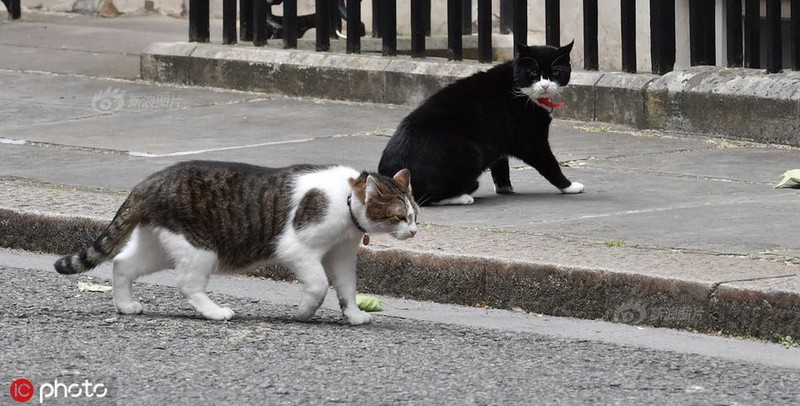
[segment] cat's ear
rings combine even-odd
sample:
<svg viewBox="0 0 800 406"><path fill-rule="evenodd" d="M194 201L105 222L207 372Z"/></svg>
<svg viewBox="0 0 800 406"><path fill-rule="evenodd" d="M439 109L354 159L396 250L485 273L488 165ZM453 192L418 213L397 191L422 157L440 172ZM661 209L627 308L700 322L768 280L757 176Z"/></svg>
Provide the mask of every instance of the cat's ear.
<svg viewBox="0 0 800 406"><path fill-rule="evenodd" d="M515 47L517 51L518 55L519 54L527 53L528 47L528 46L517 41L514 41Z"/></svg>
<svg viewBox="0 0 800 406"><path fill-rule="evenodd" d="M559 53L564 54L570 54L574 44L574 40L573 40L568 44L559 48Z"/></svg>
<svg viewBox="0 0 800 406"><path fill-rule="evenodd" d="M410 184L410 171L404 168L399 171L393 176L393 180L398 184L404 188L409 190L411 189Z"/></svg>
<svg viewBox="0 0 800 406"><path fill-rule="evenodd" d="M366 200L373 198L379 197L383 195L379 188L378 181L371 175L369 175L366 180L366 185L365 189L366 193Z"/></svg>

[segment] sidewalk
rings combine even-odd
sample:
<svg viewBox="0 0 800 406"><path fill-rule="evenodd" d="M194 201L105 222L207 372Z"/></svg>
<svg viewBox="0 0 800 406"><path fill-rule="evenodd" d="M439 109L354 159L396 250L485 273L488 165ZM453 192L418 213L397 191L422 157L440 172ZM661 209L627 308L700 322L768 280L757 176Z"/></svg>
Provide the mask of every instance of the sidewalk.
<svg viewBox="0 0 800 406"><path fill-rule="evenodd" d="M798 189L773 189L784 171L800 167L798 149L632 129L604 124L559 120L552 128L552 145L569 178L587 185L584 195L561 195L538 174L518 161L512 177L517 195L494 195L488 174L483 177L473 207L423 208L419 216L424 225L417 237L403 242L377 237L360 254L360 290L429 300L524 310L539 313L764 336L800 335L800 244L797 213ZM179 161L191 159L234 160L270 166L336 162L374 170L389 135L412 107L293 98L271 94L161 85L134 80L140 53L153 41L185 40L186 22L156 15L105 20L82 17L49 17L40 22L0 23L0 99L3 110L0 131L0 246L65 253L90 240L113 214L130 187L152 172ZM281 270L259 269L257 275L285 278Z"/></svg>

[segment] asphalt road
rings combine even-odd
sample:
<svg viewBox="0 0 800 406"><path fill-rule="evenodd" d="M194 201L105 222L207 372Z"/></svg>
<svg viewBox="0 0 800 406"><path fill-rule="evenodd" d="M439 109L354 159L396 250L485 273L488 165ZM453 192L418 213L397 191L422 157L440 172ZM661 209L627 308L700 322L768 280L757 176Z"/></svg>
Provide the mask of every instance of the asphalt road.
<svg viewBox="0 0 800 406"><path fill-rule="evenodd" d="M142 316L119 316L114 311L110 293L78 292L77 281L104 282L102 270L93 276L65 277L45 268L50 256L32 262L29 269L0 265L0 404L10 404L9 387L14 378L29 378L36 391L33 402L54 383L102 384L108 394L92 403L197 405L202 404L584 404L788 404L800 402L800 363L794 364L800 348L786 349L775 344L649 329L643 342L685 341L681 344L655 345L618 338L587 339L586 331L638 331L635 327L596 322L553 318L551 327L529 329L509 327L492 322L510 317L499 311L483 322L461 323L477 310L436 304L434 317L417 317L421 312L390 311L399 317L378 315L374 324L357 328L345 326L332 306L327 306L308 324L290 320L292 296L298 285L223 276L212 282L212 298L235 309L238 315L228 323L201 320L173 287L149 283L138 283L136 292L147 309ZM398 299L386 299L402 306L435 308ZM260 296L247 292L263 283L270 285ZM16 265L22 263L5 253L0 263ZM713 355L703 354L702 346L724 350ZM537 315L521 315L536 324ZM85 404L85 396L68 400ZM451 322L436 322L435 313ZM44 398L44 403L57 403L51 398Z"/></svg>

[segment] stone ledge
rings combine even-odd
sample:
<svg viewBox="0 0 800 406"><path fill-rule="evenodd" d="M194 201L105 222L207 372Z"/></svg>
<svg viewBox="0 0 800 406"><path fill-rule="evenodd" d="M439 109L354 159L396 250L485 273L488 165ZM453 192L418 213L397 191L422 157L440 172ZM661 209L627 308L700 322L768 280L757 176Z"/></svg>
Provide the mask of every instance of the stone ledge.
<svg viewBox="0 0 800 406"><path fill-rule="evenodd" d="M627 323L676 328L689 328L703 331L753 335L771 339L788 334L794 336L800 335L800 283L797 275L779 276L748 282L713 283L703 278L692 280L596 268L588 268L477 255L461 255L448 252L438 253L410 248L389 248L379 245L375 247L362 248L359 253L358 266L359 290L367 292L447 303L508 309L519 308L526 311L561 316L608 320ZM105 226L105 220L24 213L0 208L0 227L7 231L0 236L0 247L65 255L75 251L95 238ZM275 266L252 269L247 274L281 280L292 280L292 274ZM455 234L463 234L463 230L456 230ZM792 283L787 287L785 282L790 279Z"/></svg>
<svg viewBox="0 0 800 406"><path fill-rule="evenodd" d="M694 133L771 143L800 146L800 71L768 75L761 70L695 67L662 75L575 71L570 86L565 87L563 97L568 106L557 112L557 117L609 122L645 128ZM279 93L295 96L382 103L415 105L456 79L487 69L490 65L467 62L450 62L438 59L387 58L365 54L353 55L243 46L227 46L211 44L157 43L148 48L141 57L141 74L143 79L161 82Z"/></svg>

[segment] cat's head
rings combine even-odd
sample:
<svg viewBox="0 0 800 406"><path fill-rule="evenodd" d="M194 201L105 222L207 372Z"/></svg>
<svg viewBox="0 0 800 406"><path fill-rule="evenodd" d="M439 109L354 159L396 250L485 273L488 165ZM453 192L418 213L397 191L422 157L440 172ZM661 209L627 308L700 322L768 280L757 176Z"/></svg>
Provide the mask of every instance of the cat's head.
<svg viewBox="0 0 800 406"><path fill-rule="evenodd" d="M414 236L418 230L417 223L418 207L411 192L410 173L407 169L401 169L392 178L373 173L363 173L356 179L350 179L350 184L357 201L352 210L362 228L370 233L387 233L398 239L406 239Z"/></svg>
<svg viewBox="0 0 800 406"><path fill-rule="evenodd" d="M549 99L560 94L560 89L569 83L571 73L570 56L574 41L562 47L544 46L526 46L517 44L518 55L513 62L514 74L514 84L515 90L528 97L538 105L540 97Z"/></svg>

